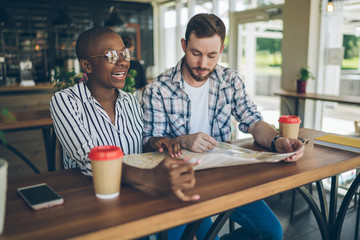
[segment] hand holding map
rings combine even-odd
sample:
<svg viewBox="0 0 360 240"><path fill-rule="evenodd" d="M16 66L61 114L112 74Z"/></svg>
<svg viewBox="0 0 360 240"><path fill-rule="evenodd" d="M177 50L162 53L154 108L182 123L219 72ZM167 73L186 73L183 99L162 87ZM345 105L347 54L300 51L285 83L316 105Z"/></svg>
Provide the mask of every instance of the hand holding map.
<svg viewBox="0 0 360 240"><path fill-rule="evenodd" d="M201 160L201 163L197 165L194 169L197 170L220 167L233 166L237 165L257 163L268 162L279 162L295 153L285 153L263 152L251 150L226 143L222 142L218 142L218 146L212 150L204 153L197 153L186 150L183 150L182 158L189 158L191 162L192 159ZM153 168L159 164L167 155L167 153L153 152L150 152L141 154L136 154L124 155L123 160L126 164L141 168L146 168L148 169Z"/></svg>

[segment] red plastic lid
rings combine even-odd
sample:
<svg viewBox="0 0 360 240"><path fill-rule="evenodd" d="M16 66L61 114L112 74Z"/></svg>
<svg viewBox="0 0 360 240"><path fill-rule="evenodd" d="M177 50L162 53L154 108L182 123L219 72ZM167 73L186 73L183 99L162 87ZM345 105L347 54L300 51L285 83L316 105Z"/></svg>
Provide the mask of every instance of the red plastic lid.
<svg viewBox="0 0 360 240"><path fill-rule="evenodd" d="M115 146L104 145L106 146L101 146L95 147L91 149L89 155L88 154L89 159L98 160L111 160L123 157L124 155L122 151L119 147Z"/></svg>
<svg viewBox="0 0 360 240"><path fill-rule="evenodd" d="M284 115L280 116L280 117L278 121L281 123L301 123L300 117L291 115Z"/></svg>

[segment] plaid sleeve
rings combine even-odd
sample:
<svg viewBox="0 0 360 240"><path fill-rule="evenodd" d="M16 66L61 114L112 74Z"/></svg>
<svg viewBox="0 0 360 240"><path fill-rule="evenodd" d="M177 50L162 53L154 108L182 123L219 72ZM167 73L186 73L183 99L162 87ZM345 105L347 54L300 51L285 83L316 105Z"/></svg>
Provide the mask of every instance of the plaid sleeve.
<svg viewBox="0 0 360 240"><path fill-rule="evenodd" d="M238 75L234 72L235 76L233 76L232 86L234 95L232 99L232 114L239 123L239 129L241 132L248 133L248 129L253 123L264 120L261 114L257 109L257 106L253 103L246 91L245 86L243 82Z"/></svg>
<svg viewBox="0 0 360 240"><path fill-rule="evenodd" d="M143 142L145 145L149 138L155 136L167 136L168 121L166 115L163 99L159 91L159 89L155 84L150 83L146 87L143 94L143 103L144 119Z"/></svg>

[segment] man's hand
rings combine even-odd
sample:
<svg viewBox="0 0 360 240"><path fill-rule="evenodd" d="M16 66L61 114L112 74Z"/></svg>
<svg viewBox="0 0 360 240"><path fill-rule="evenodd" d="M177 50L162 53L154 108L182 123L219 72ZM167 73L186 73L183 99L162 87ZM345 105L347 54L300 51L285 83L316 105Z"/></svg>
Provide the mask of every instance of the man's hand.
<svg viewBox="0 0 360 240"><path fill-rule="evenodd" d="M152 149L156 150L160 152L163 152L165 147L167 149L169 153L172 158L179 157L181 156L182 152L180 147L180 143L179 143L174 139L166 137L151 137L148 141L148 143Z"/></svg>
<svg viewBox="0 0 360 240"><path fill-rule="evenodd" d="M182 148L185 148L194 152L207 152L205 151L212 150L216 145L217 147L217 142L215 139L208 135L202 132L197 133L178 137L176 138L180 143Z"/></svg>
<svg viewBox="0 0 360 240"><path fill-rule="evenodd" d="M289 162L296 161L301 158L304 154L305 146L300 140L291 138L289 138L281 137L277 139L275 143L276 151L280 153L295 152L293 151L297 152L293 155L285 159L286 162Z"/></svg>
<svg viewBox="0 0 360 240"><path fill-rule="evenodd" d="M182 201L194 201L200 199L200 196L197 194L190 196L185 194L183 191L194 187L196 182L193 167L197 165L198 163L191 164L186 161L187 160L170 158L165 158L159 165L152 170L151 179L149 179L147 186L151 188L158 193L172 193L176 197Z"/></svg>

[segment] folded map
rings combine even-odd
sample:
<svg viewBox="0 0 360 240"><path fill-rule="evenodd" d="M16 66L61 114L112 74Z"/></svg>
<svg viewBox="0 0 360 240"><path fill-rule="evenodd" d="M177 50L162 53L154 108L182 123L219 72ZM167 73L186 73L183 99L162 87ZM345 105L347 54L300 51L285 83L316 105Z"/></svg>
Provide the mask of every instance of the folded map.
<svg viewBox="0 0 360 240"><path fill-rule="evenodd" d="M187 158L191 159L201 160L200 164L199 164L193 168L197 170L212 168L232 166L246 164L269 162L278 162L294 154L294 152L290 153L285 153L263 152L251 150L226 143L222 142L218 142L218 146L212 150L204 153L197 153L186 150L183 150L183 155L182 153L181 158ZM149 153L135 154L131 154L123 156L123 162L129 165L136 167L142 168L149 169L153 168L159 164L168 154L167 152L159 153L161 152L147 152Z"/></svg>

